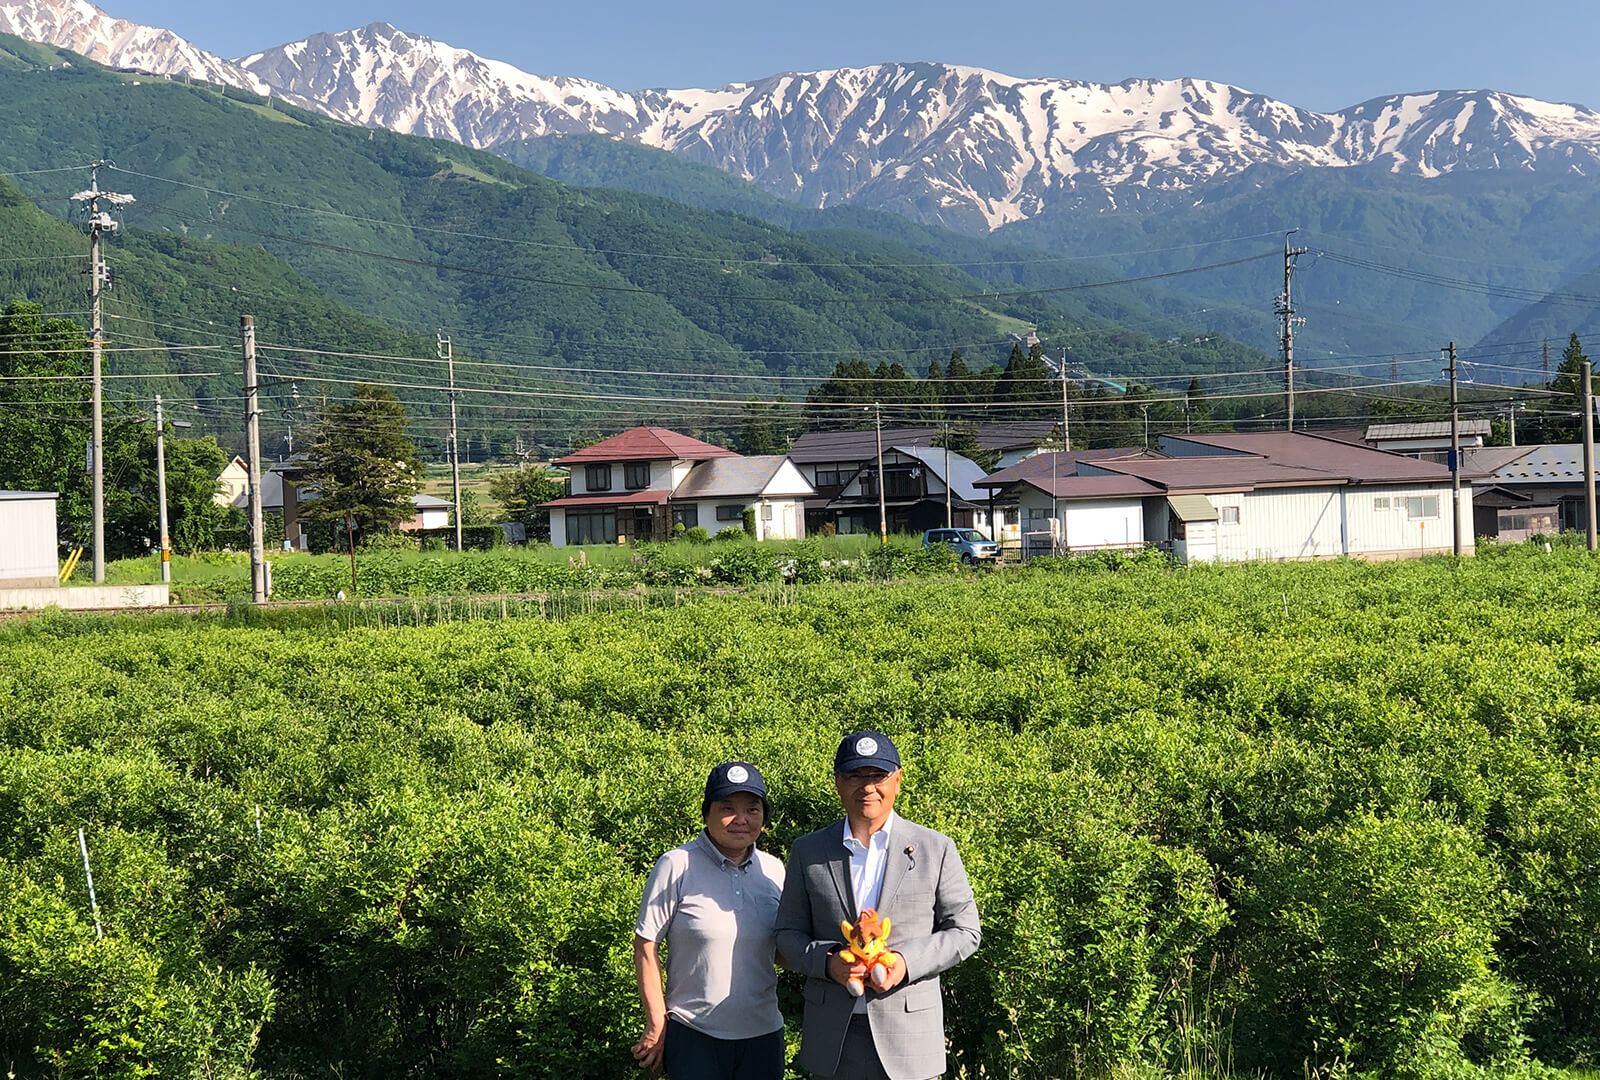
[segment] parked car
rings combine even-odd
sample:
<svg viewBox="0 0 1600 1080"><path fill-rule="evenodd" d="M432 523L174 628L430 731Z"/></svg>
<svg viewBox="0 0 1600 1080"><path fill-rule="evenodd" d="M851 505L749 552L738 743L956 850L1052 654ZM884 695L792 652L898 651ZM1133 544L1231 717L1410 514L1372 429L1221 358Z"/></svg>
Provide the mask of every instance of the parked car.
<svg viewBox="0 0 1600 1080"><path fill-rule="evenodd" d="M1000 553L999 545L975 529L943 528L925 531L922 546L926 548L944 544L959 554L961 562L971 564L980 561L991 561L997 559Z"/></svg>

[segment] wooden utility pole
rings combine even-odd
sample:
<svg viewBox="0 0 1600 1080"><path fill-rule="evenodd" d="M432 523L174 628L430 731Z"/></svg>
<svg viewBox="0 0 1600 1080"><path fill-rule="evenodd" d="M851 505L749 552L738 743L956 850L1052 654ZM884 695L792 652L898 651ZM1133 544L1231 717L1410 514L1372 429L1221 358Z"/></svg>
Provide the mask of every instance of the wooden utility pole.
<svg viewBox="0 0 1600 1080"><path fill-rule="evenodd" d="M461 495L459 468L459 451L457 421L457 396L453 372L453 350L451 340L441 329L437 333L438 357L447 363L448 369L451 422L450 449L454 506L455 536L455 546L458 553L463 550L463 531Z"/></svg>
<svg viewBox="0 0 1600 1080"><path fill-rule="evenodd" d="M1583 461L1585 484L1587 531L1587 549L1591 552L1597 551L1596 488L1594 449L1594 401L1592 383L1592 364L1586 359L1582 364L1582 396Z"/></svg>
<svg viewBox="0 0 1600 1080"><path fill-rule="evenodd" d="M167 492L164 447L164 418L161 395L155 395L155 415L157 459L158 505L160 544L161 581L166 583L171 581L171 553L168 524Z"/></svg>
<svg viewBox="0 0 1600 1080"><path fill-rule="evenodd" d="M1449 459L1452 487L1453 554L1458 557L1462 554L1459 415L1456 347L1453 341L1447 346L1451 423L1450 431L1451 443Z"/></svg>
<svg viewBox="0 0 1600 1080"><path fill-rule="evenodd" d="M246 404L247 438L247 456L250 526L250 554L252 597L253 603L262 604L267 598L264 547L263 514L261 483L260 437L255 330L253 316L243 314L240 319Z"/></svg>
<svg viewBox="0 0 1600 1080"><path fill-rule="evenodd" d="M1284 286L1276 305L1276 313L1280 316L1282 333L1281 339L1285 377L1285 396L1286 430L1293 431L1295 412L1295 395L1293 349L1293 335L1297 325L1303 325L1303 321L1297 318L1292 300L1292 274L1297 256L1307 253L1307 248L1291 248L1288 237L1299 230L1295 229L1285 233L1283 274Z"/></svg>

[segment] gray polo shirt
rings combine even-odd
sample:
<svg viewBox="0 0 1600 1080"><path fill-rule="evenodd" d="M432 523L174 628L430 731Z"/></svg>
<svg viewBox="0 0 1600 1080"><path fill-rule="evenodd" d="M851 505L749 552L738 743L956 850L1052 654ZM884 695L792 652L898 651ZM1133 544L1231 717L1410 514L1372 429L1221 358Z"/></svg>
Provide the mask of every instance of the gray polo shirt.
<svg viewBox="0 0 1600 1080"><path fill-rule="evenodd" d="M635 932L647 940L666 943L666 1007L669 1014L703 1034L720 1039L743 1039L766 1035L784 1027L776 996L774 924L784 881L784 866L776 857L758 850L741 863L726 859L703 831L693 840L661 856L646 882Z"/></svg>

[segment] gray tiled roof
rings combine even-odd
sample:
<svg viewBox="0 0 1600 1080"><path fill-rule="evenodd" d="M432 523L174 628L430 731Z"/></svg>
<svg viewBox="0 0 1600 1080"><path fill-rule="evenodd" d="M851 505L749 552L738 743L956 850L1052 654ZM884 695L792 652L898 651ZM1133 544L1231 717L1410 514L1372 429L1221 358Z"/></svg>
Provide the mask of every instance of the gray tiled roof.
<svg viewBox="0 0 1600 1080"><path fill-rule="evenodd" d="M693 467L684 480L672 493L672 499L702 498L749 497L760 495L773 480L788 457L781 455L717 458L702 462ZM796 494L815 494L801 479L804 490Z"/></svg>
<svg viewBox="0 0 1600 1080"><path fill-rule="evenodd" d="M1495 470L1489 477L1495 483L1524 483L1533 482L1556 483L1581 483L1583 479L1583 449L1581 443L1565 444L1544 444L1531 447L1527 453Z"/></svg>
<svg viewBox="0 0 1600 1080"><path fill-rule="evenodd" d="M1427 421L1368 425L1365 436L1367 441L1392 440L1426 438L1449 438L1452 424L1448 421ZM1488 436L1491 431L1491 421L1484 419L1460 420L1459 431L1462 436Z"/></svg>

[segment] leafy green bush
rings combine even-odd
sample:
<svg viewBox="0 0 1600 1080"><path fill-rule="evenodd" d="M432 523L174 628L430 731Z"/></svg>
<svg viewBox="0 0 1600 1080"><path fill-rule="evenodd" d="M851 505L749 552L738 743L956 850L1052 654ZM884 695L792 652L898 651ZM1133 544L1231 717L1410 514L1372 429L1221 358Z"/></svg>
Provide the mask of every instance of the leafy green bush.
<svg viewBox="0 0 1600 1080"><path fill-rule="evenodd" d="M0 631L0 1053L21 1077L264 1075L624 1076L637 1019L628 954L632 907L655 856L693 833L705 769L734 755L760 763L772 791L771 851L838 816L828 776L836 736L865 722L892 733L907 762L899 811L956 839L984 915L984 947L946 979L953 1075L1082 1080L1239 1071L1267 1076L1506 1077L1588 1059L1600 1002L1600 595L1585 551L1529 552L1480 561L1171 568L1143 557L1112 565L1073 560L889 585L804 583L922 559L911 545L875 552L871 543L642 545L577 565L565 552L363 556L360 569L386 587L461 587L508 580L566 588L570 603L485 608L489 621L377 628L344 617L357 605L246 611L250 620L42 616ZM714 573L764 584L737 596L708 592L596 613L582 582L694 584ZM283 558L290 579L349 586L341 559ZM96 941L76 845L78 827L88 835L107 938Z"/></svg>

